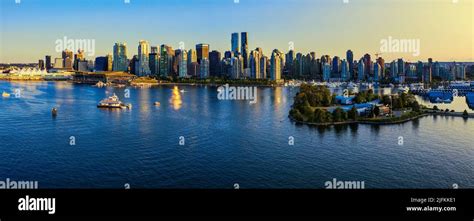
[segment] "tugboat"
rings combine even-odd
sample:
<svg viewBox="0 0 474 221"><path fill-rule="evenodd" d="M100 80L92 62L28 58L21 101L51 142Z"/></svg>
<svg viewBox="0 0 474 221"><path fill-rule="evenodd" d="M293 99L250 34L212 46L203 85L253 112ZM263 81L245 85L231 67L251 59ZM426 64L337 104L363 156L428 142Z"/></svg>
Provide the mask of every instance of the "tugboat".
<svg viewBox="0 0 474 221"><path fill-rule="evenodd" d="M131 104L125 104L119 100L118 96L114 93L114 95L100 101L98 105L96 106L99 108L131 108Z"/></svg>

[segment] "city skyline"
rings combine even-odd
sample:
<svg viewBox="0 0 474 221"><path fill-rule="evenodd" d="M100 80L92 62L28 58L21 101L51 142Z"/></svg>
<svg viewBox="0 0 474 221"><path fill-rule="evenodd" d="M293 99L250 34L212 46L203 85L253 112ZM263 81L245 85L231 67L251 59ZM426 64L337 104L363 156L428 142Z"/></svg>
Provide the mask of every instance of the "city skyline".
<svg viewBox="0 0 474 221"><path fill-rule="evenodd" d="M277 49L286 54L292 45L295 51L304 54L314 51L318 57L325 54L343 57L349 48L354 52L354 59L358 59L366 53L373 55L380 52L380 41L390 37L404 39L420 39L420 56L414 56L410 53L381 53L387 61L399 58L414 62L420 60L424 61L431 57L439 61L473 62L473 58L472 17L472 2L467 1L424 3L420 1L411 2L403 1L396 4L385 1L350 1L346 4L338 1L313 1L303 0L290 2L282 0L272 1L271 11L266 9L267 0L257 1L226 1L204 0L163 1L157 2L152 1L132 0L127 4L120 1L105 0L93 5L92 1L72 2L55 5L58 1L52 0L47 2L31 1L23 1L19 4L2 1L2 35L0 47L0 63L35 63L46 54L56 57L60 52L55 52L55 41L66 36L72 39L92 39L96 41L95 55L91 56L86 55L88 59L113 53L112 48L115 42L124 42L130 44L126 54L130 58L137 54L135 44L143 39L148 40L151 47L166 44L178 49L182 41L187 51L200 43L210 44L210 51L217 50L222 53L231 50L231 33L248 32L248 51L261 47L265 55L270 56L273 50ZM83 17L108 21L110 25L100 25L73 17L82 11L86 12ZM402 17L393 15L395 9L409 7ZM351 19L360 15L365 15L364 26ZM199 15L201 19L193 19L193 14L202 10L210 10L204 15ZM176 18L176 7L192 14L181 13L182 18ZM280 12L283 8L295 13L291 16L272 12ZM110 10L102 10L100 14L94 9L101 5L107 5ZM418 20L412 15L414 10L425 19ZM434 28L423 24L429 21L440 25ZM384 21L376 21L380 16L375 12L384 12ZM348 16L334 17L338 10ZM155 18L146 13L159 8L158 13L152 13ZM63 21L65 15L71 15L71 21ZM321 16L311 20L319 9ZM426 16L426 11L431 10L433 15ZM136 20L149 21L137 24ZM35 35L25 34L26 29ZM32 22L31 16L39 16ZM56 13L47 13L55 9ZM450 14L457 14L452 19ZM255 10L260 10L256 16ZM157 19L161 17L169 19Z"/></svg>

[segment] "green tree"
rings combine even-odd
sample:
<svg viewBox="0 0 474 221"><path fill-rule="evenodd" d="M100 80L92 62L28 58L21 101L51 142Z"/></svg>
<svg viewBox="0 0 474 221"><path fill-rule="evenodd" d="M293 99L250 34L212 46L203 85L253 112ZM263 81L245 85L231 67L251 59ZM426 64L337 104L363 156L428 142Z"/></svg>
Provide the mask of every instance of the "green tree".
<svg viewBox="0 0 474 221"><path fill-rule="evenodd" d="M335 109L332 115L333 115L333 121L336 122L340 122L344 120L344 114L345 114L343 110L339 107Z"/></svg>
<svg viewBox="0 0 474 221"><path fill-rule="evenodd" d="M357 120L358 114L357 108L354 106L348 111L347 115L348 113L348 118L352 120Z"/></svg>

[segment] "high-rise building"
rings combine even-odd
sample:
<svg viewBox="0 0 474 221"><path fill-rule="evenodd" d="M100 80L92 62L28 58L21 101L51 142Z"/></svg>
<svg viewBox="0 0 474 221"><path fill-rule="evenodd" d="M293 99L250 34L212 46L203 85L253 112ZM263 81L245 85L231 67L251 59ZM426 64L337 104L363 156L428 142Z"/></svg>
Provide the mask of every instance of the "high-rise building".
<svg viewBox="0 0 474 221"><path fill-rule="evenodd" d="M199 66L200 66L200 78L204 79L209 77L209 59L205 57L204 56L201 60L201 62Z"/></svg>
<svg viewBox="0 0 474 221"><path fill-rule="evenodd" d="M40 59L38 62L38 68L42 70L46 69L45 68L45 64L44 60Z"/></svg>
<svg viewBox="0 0 474 221"><path fill-rule="evenodd" d="M401 58L397 60L398 71L398 75L404 75L405 73L405 63L402 58Z"/></svg>
<svg viewBox="0 0 474 221"><path fill-rule="evenodd" d="M354 75L354 65L353 52L350 50L349 49L346 53L346 58L348 63L349 69L349 76L350 74L349 78L352 79Z"/></svg>
<svg viewBox="0 0 474 221"><path fill-rule="evenodd" d="M106 71L107 69L108 62L107 57L96 57L95 60L94 70L97 72L99 72Z"/></svg>
<svg viewBox="0 0 474 221"><path fill-rule="evenodd" d="M392 61L390 64L390 69L391 77L393 78L397 78L399 76L398 71L399 71L398 68L398 63L396 61ZM422 68L423 64L419 70L422 72Z"/></svg>
<svg viewBox="0 0 474 221"><path fill-rule="evenodd" d="M152 51L149 55L149 66L151 75L156 76L160 75L159 74L160 60L160 56L157 52L157 49L153 50ZM151 48L155 48L157 47L153 47Z"/></svg>
<svg viewBox="0 0 474 221"><path fill-rule="evenodd" d="M366 74L365 67L365 62L364 58L363 58L359 60L358 65L358 80L361 81L365 80L365 72Z"/></svg>
<svg viewBox="0 0 474 221"><path fill-rule="evenodd" d="M53 68L58 69L62 69L64 66L63 67L64 63L64 59L60 58L55 58L55 60Z"/></svg>
<svg viewBox="0 0 474 221"><path fill-rule="evenodd" d="M74 55L73 57L73 52L67 49L62 52L63 66L63 68L71 70L73 69L73 61Z"/></svg>
<svg viewBox="0 0 474 221"><path fill-rule="evenodd" d="M385 77L385 61L382 57L378 57L376 61L376 64L377 62L380 66L380 76L379 76L380 78L378 79Z"/></svg>
<svg viewBox="0 0 474 221"><path fill-rule="evenodd" d="M194 63L192 62L197 62L197 54L195 49L190 49L188 52L188 60L187 58L188 64Z"/></svg>
<svg viewBox="0 0 474 221"><path fill-rule="evenodd" d="M219 51L213 50L213 51L209 53L210 71L210 76L217 76L221 75L221 70L220 66L221 58L221 54Z"/></svg>
<svg viewBox="0 0 474 221"><path fill-rule="evenodd" d="M341 62L341 80L346 81L348 81L350 78L350 76L348 64L346 60L344 58Z"/></svg>
<svg viewBox="0 0 474 221"><path fill-rule="evenodd" d="M46 55L45 57L46 69L47 71L53 67L52 64L51 60L51 56L50 55Z"/></svg>
<svg viewBox="0 0 474 221"><path fill-rule="evenodd" d="M130 61L129 65L129 69L131 74L137 75L139 70L139 60L137 55L134 55Z"/></svg>
<svg viewBox="0 0 474 221"><path fill-rule="evenodd" d="M381 70L381 66L380 64L376 62L375 64L374 62L374 68L373 66L374 74L373 80L376 82L378 82L380 80L381 72L382 68Z"/></svg>
<svg viewBox="0 0 474 221"><path fill-rule="evenodd" d="M115 43L114 47L113 48L113 71L121 71L125 72L128 71L129 62L127 58L127 48L125 43Z"/></svg>
<svg viewBox="0 0 474 221"><path fill-rule="evenodd" d="M267 79L267 69L268 57L267 57L262 54L261 58L260 59L260 75L262 79Z"/></svg>
<svg viewBox="0 0 474 221"><path fill-rule="evenodd" d="M371 56L369 54L365 54L364 56L364 60L365 76L370 76L372 72L372 65Z"/></svg>
<svg viewBox="0 0 474 221"><path fill-rule="evenodd" d="M180 53L180 57L178 67L179 67L178 70L179 76L180 78L184 78L187 77L188 73L188 55L186 50L182 50Z"/></svg>
<svg viewBox="0 0 474 221"><path fill-rule="evenodd" d="M241 76L241 64L242 64L239 58L241 57L239 56L235 56L230 59L231 71L231 78L235 79L239 79Z"/></svg>
<svg viewBox="0 0 474 221"><path fill-rule="evenodd" d="M154 53L158 54L159 52L158 47L156 46L151 46L151 48L150 53Z"/></svg>
<svg viewBox="0 0 474 221"><path fill-rule="evenodd" d="M241 35L241 48L243 60L244 65L243 67L244 69L248 68L249 53L248 48L248 33L246 32L242 32Z"/></svg>
<svg viewBox="0 0 474 221"><path fill-rule="evenodd" d="M332 72L336 74L337 77L338 75L341 71L341 61L339 57L337 56L335 56L332 61Z"/></svg>
<svg viewBox="0 0 474 221"><path fill-rule="evenodd" d="M110 54L107 54L106 59L107 57L107 64L106 71L112 71L113 69L113 61L112 54L108 53Z"/></svg>
<svg viewBox="0 0 474 221"><path fill-rule="evenodd" d="M148 41L142 40L139 41L138 50L138 66L137 73L135 73L139 76L149 76L151 73L149 65L149 53L150 53L149 49L149 45Z"/></svg>
<svg viewBox="0 0 474 221"><path fill-rule="evenodd" d="M232 33L231 38L231 50L234 54L238 54L239 52L239 33Z"/></svg>
<svg viewBox="0 0 474 221"><path fill-rule="evenodd" d="M170 46L162 44L160 48L161 52L160 53L159 72L160 76L165 77L169 76L171 73L172 58L169 58L173 56L169 53L173 50L172 49Z"/></svg>
<svg viewBox="0 0 474 221"><path fill-rule="evenodd" d="M196 45L197 58L197 62L200 64L201 64L201 60L205 58L208 59L209 59L209 45L207 44L200 44Z"/></svg>
<svg viewBox="0 0 474 221"><path fill-rule="evenodd" d="M271 59L270 72L271 80L277 81L281 79L282 67L282 57L283 55L279 50L275 49L272 53Z"/></svg>
<svg viewBox="0 0 474 221"><path fill-rule="evenodd" d="M250 54L250 68L251 72L250 77L254 79L262 79L262 76L260 72L261 71L260 67L261 61L260 63L261 56L259 51L255 50L252 50Z"/></svg>
<svg viewBox="0 0 474 221"><path fill-rule="evenodd" d="M331 72L331 65L327 62L322 64L323 81L328 81L330 80Z"/></svg>
<svg viewBox="0 0 474 221"><path fill-rule="evenodd" d="M431 68L429 65L427 65L423 67L423 77L422 79L423 83L427 84L431 83L432 79L432 75Z"/></svg>

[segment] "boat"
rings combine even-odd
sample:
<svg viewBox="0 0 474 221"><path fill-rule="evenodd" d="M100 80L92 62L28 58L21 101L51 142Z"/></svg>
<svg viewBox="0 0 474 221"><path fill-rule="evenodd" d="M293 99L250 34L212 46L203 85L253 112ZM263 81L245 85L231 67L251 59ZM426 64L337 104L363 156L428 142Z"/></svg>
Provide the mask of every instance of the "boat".
<svg viewBox="0 0 474 221"><path fill-rule="evenodd" d="M57 116L57 108L52 108L52 116L55 117Z"/></svg>
<svg viewBox="0 0 474 221"><path fill-rule="evenodd" d="M133 106L130 104L125 104L119 100L118 96L114 93L113 96L111 96L105 99L101 100L97 106L99 108L129 108L129 109Z"/></svg>
<svg viewBox="0 0 474 221"><path fill-rule="evenodd" d="M100 81L96 83L95 86L101 88L107 86L107 84L103 83L105 82Z"/></svg>
<svg viewBox="0 0 474 221"><path fill-rule="evenodd" d="M2 94L2 97L6 97L4 98L10 97L10 94L4 91Z"/></svg>
<svg viewBox="0 0 474 221"><path fill-rule="evenodd" d="M161 103L157 101L158 102L154 102L155 107L156 106L160 106L161 104Z"/></svg>

